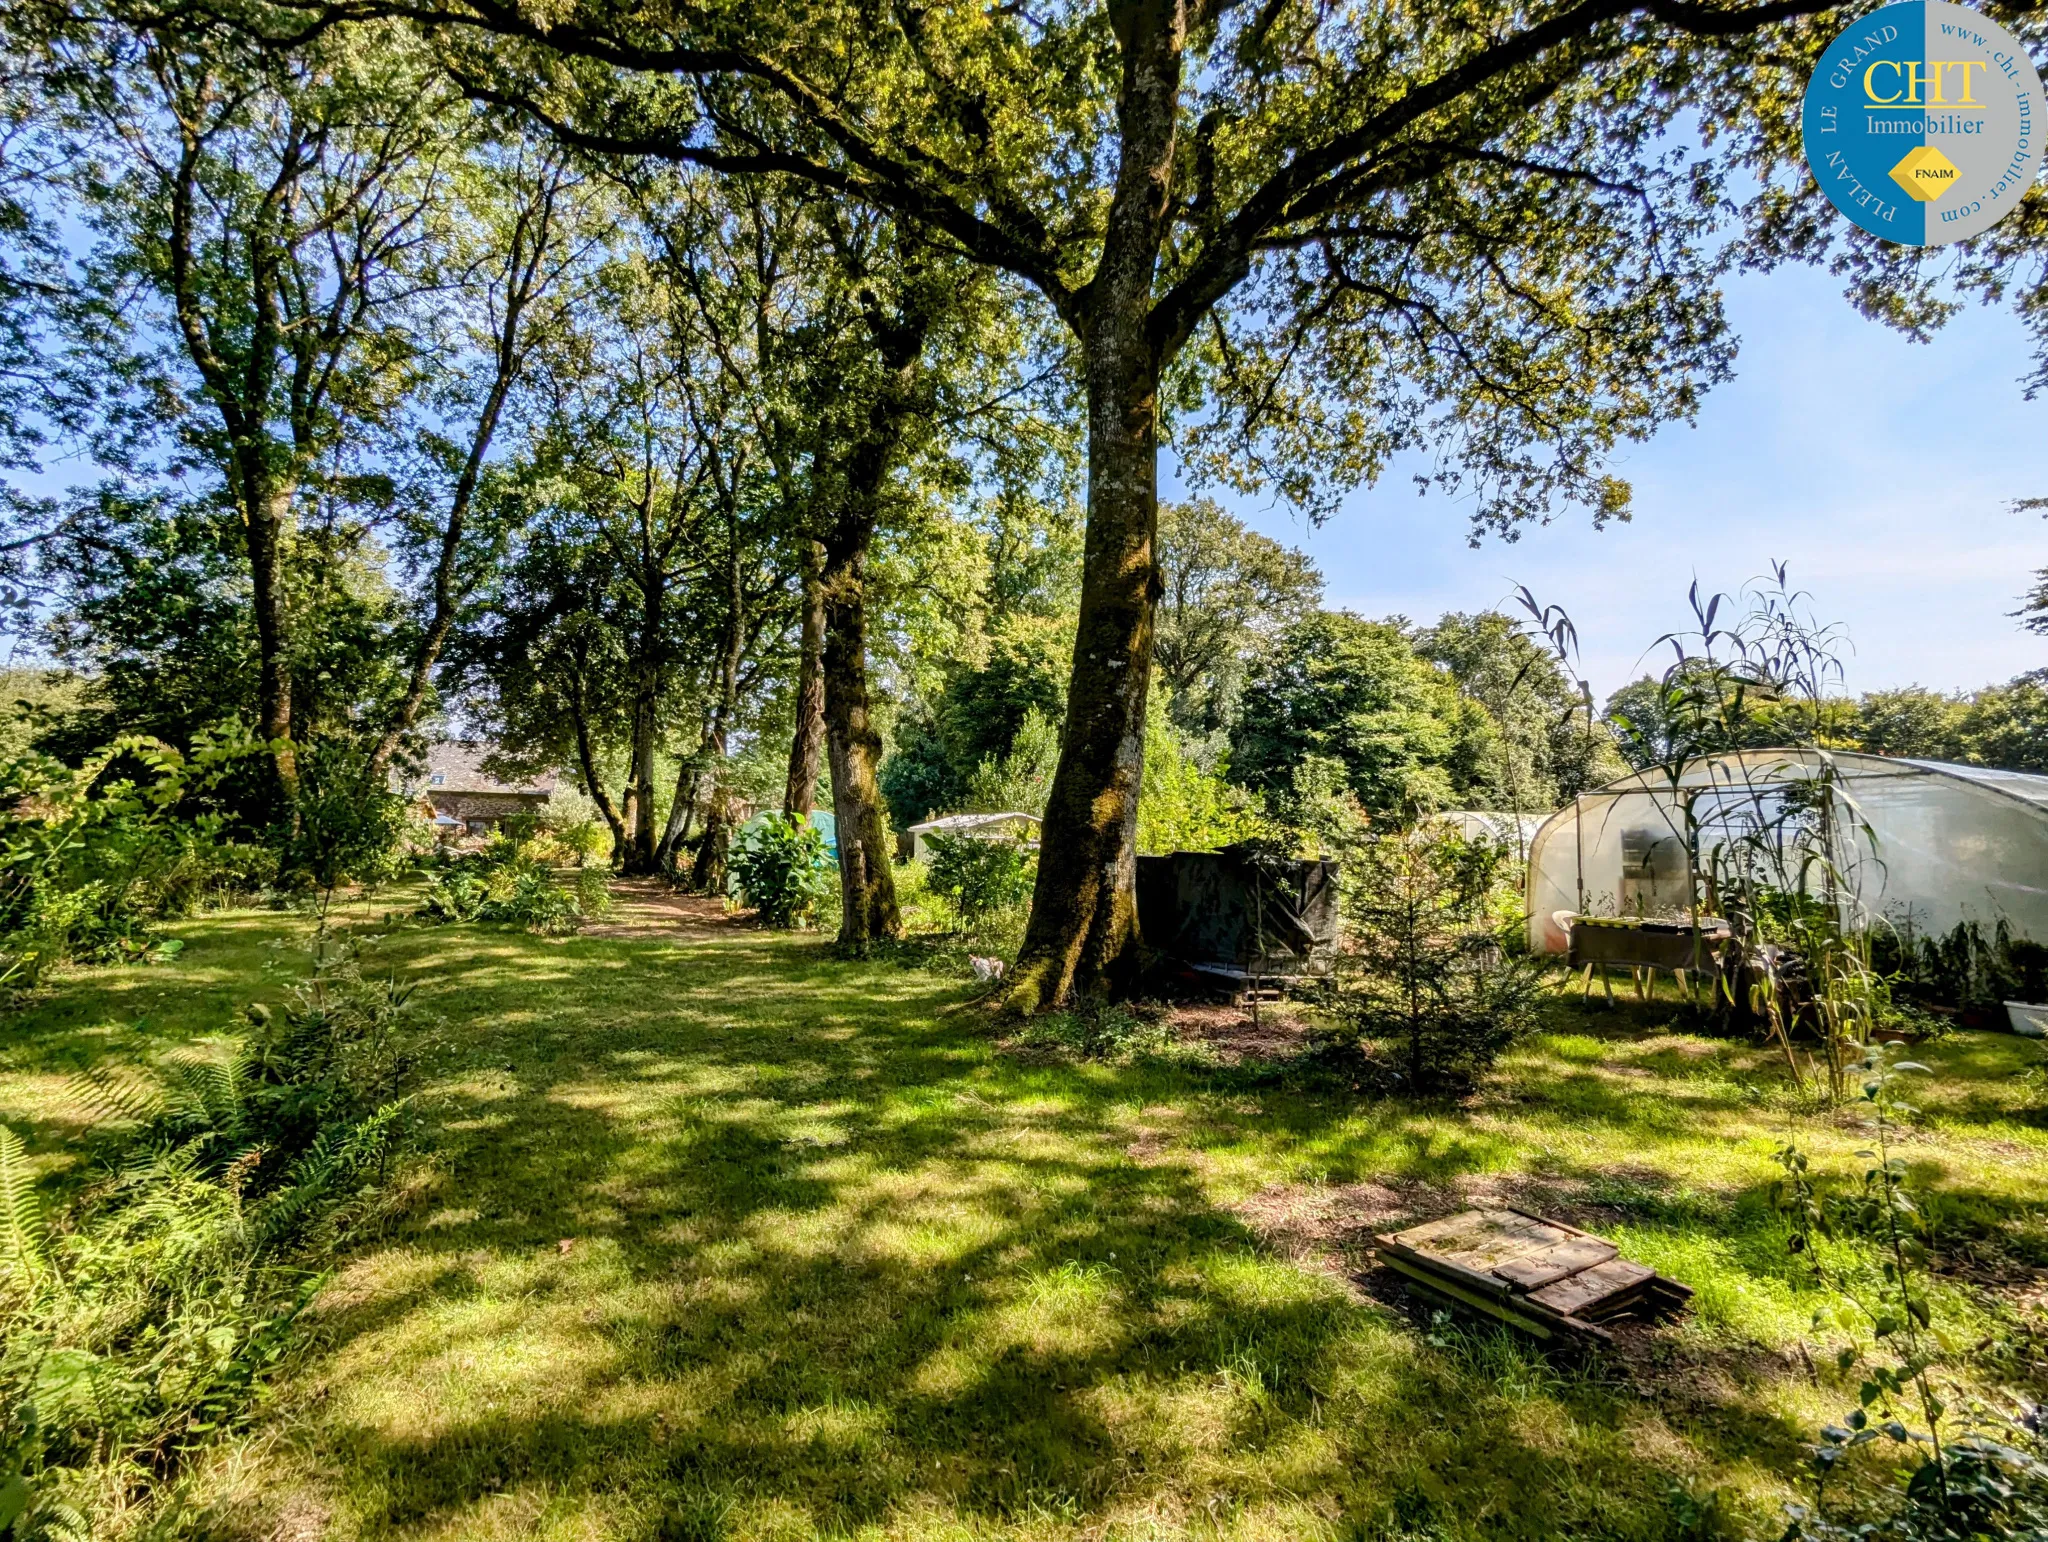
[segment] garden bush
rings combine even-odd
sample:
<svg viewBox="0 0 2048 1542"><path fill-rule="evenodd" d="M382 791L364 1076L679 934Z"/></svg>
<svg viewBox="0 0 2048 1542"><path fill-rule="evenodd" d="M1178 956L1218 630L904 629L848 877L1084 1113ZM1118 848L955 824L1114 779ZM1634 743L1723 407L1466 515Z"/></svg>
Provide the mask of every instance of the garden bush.
<svg viewBox="0 0 2048 1542"><path fill-rule="evenodd" d="M1272 834L1272 823L1261 814L1253 795L1227 781L1222 764L1212 770L1199 764L1168 718L1164 692L1155 692L1149 707L1136 841L1139 852L1161 854L1179 850L1210 851Z"/></svg>
<svg viewBox="0 0 2048 1542"><path fill-rule="evenodd" d="M611 836L605 825L597 819L579 819L565 822L552 828L551 834L570 860L581 868L603 859L611 847Z"/></svg>
<svg viewBox="0 0 2048 1542"><path fill-rule="evenodd" d="M772 817L745 826L734 843L727 860L731 879L743 903L753 908L764 925L783 929L801 926L813 920L820 899L833 882L821 832L807 820Z"/></svg>
<svg viewBox="0 0 2048 1542"><path fill-rule="evenodd" d="M323 906L336 890L351 884L371 890L394 881L410 868L413 856L406 839L414 820L407 800L366 776L366 756L352 747L322 743L300 754L301 783L292 828L282 841L279 864L284 886L315 892Z"/></svg>
<svg viewBox="0 0 2048 1542"><path fill-rule="evenodd" d="M394 981L367 979L354 949L329 943L280 1011L250 1007L245 1030L225 1061L177 1062L162 1083L99 1079L81 1085L81 1097L117 1124L98 1178L58 1217L44 1213L19 1137L0 1126L0 1532L17 1539L96 1536L112 1518L144 1531L169 1519L179 1473L207 1443L248 1422L296 1341L295 1327L340 1246L394 1208L389 1165L405 1134L411 993Z"/></svg>
<svg viewBox="0 0 2048 1542"><path fill-rule="evenodd" d="M1890 978L1897 995L1921 1002L2002 1016L2004 1000L2048 1001L2048 945L2012 935L2009 924L2001 917L1987 935L1980 921L1964 921L1946 933L1933 936L1887 927L1875 928L1872 938L1872 966Z"/></svg>
<svg viewBox="0 0 2048 1542"><path fill-rule="evenodd" d="M417 915L442 924L477 922L509 924L544 933L572 931L581 919L606 912L610 901L601 871L578 872L576 890L567 889L526 847L500 833L480 851L447 859L430 870L427 891Z"/></svg>
<svg viewBox="0 0 2048 1542"><path fill-rule="evenodd" d="M190 913L203 899L245 882L264 882L275 875L266 853L228 838L226 816L206 808L207 794L257 747L244 737L201 735L189 755L153 739L131 737L103 748L77 769L33 753L0 763L0 986L34 986L50 965L67 960L102 962L149 959L175 949L155 935L156 921Z"/></svg>
<svg viewBox="0 0 2048 1542"><path fill-rule="evenodd" d="M931 891L950 900L965 927L975 927L997 913L1020 907L1029 899L1035 879L1035 857L1022 843L1007 839L977 839L936 835L926 838L932 854L928 863L928 884Z"/></svg>

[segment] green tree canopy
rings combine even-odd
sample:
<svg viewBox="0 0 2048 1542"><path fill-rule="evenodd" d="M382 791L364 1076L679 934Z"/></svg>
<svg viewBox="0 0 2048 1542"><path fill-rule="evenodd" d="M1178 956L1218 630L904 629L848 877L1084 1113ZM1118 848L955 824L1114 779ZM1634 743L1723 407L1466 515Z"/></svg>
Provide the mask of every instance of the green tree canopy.
<svg viewBox="0 0 2048 1542"><path fill-rule="evenodd" d="M1064 638L1058 628L1012 624L1000 628L990 643L988 661L977 667L959 667L951 674L928 715L900 724L896 751L883 766L881 784L896 823L903 827L935 814L960 810L975 772L984 761L1008 756L1028 715L1034 712L1057 724L1064 711Z"/></svg>
<svg viewBox="0 0 2048 1542"><path fill-rule="evenodd" d="M1067 330L1090 429L1089 530L1064 737L1030 926L1012 985L1020 1007L1128 984L1137 966L1133 860L1156 591L1157 457L1162 409L1174 412L1185 459L1201 473L1321 506L1408 451L1424 450L1482 525L1507 526L1575 500L1606 518L1629 499L1606 465L1613 446L1691 412L1731 357L1710 255L1714 187L1665 136L1708 92L1743 98L1741 66L1761 30L1824 0L1721 6L1685 0L1598 0L1532 9L1503 0L1399 11L1283 0L1260 6L1119 0L1049 12L960 4L879 12L847 0L796 8L750 0L706 10L585 0L531 7L516 0L389 1L389 9L423 20L472 94L519 104L582 149L796 177L877 209L1033 287ZM379 4L247 0L251 18L277 38L305 37Z"/></svg>
<svg viewBox="0 0 2048 1542"><path fill-rule="evenodd" d="M1374 819L1403 824L1421 812L1454 805L1481 787L1495 733L1484 707L1460 695L1451 679L1416 653L1401 623L1370 621L1342 612L1317 612L1287 630L1252 672L1232 740L1231 775L1263 793L1288 787L1295 767L1312 755L1341 762L1351 791Z"/></svg>
<svg viewBox="0 0 2048 1542"><path fill-rule="evenodd" d="M1991 687L1975 693L1962 717L1958 732L1964 759L1975 764L2018 771L2048 773L2048 671L2035 671L2018 677L2002 686Z"/></svg>
<svg viewBox="0 0 2048 1542"><path fill-rule="evenodd" d="M1257 649L1321 602L1322 576L1305 555L1252 530L1208 499L1160 505L1159 557L1162 591L1154 633L1154 663L1177 727L1200 738L1224 728L1232 715L1245 670Z"/></svg>
<svg viewBox="0 0 2048 1542"><path fill-rule="evenodd" d="M1913 686L1864 694L1856 703L1856 737L1860 747L1868 752L1899 757L1957 761L1966 755L1962 734L1963 722L1969 710L1967 700L1956 695Z"/></svg>
<svg viewBox="0 0 2048 1542"><path fill-rule="evenodd" d="M1447 671L1462 693L1485 708L1497 728L1482 777L1496 806L1524 812L1545 812L1588 787L1605 784L1626 769L1607 733L1588 723L1579 690L1550 651L1534 641L1514 619L1497 611L1472 614L1451 613L1413 634L1416 653Z"/></svg>

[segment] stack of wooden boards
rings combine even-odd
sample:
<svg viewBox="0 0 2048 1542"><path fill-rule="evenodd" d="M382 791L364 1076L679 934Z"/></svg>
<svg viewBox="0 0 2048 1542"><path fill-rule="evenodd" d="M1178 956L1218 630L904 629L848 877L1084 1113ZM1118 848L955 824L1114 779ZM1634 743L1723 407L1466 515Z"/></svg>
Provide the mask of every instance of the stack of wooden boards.
<svg viewBox="0 0 2048 1542"><path fill-rule="evenodd" d="M1382 1261L1434 1294L1494 1316L1543 1340L1582 1347L1610 1344L1613 1337L1600 1323L1627 1314L1654 1316L1682 1309L1691 1298L1691 1289L1621 1257L1613 1244L1564 1223L1508 1208L1470 1210L1373 1240Z"/></svg>

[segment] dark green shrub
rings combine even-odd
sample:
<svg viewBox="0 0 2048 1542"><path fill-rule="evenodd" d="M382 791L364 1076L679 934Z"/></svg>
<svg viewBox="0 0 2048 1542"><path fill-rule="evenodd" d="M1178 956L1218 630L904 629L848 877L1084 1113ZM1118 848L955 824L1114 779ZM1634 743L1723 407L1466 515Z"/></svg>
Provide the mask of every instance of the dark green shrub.
<svg viewBox="0 0 2048 1542"><path fill-rule="evenodd" d="M551 874L540 867L520 864L501 870L509 874L509 883L487 895L477 913L478 920L517 925L540 933L571 931L582 914L575 895L555 881Z"/></svg>
<svg viewBox="0 0 2048 1542"><path fill-rule="evenodd" d="M200 897L252 866L247 849L224 839L225 817L205 808L208 792L258 748L246 738L201 736L189 756L155 740L127 739L108 746L75 769L35 754L0 763L0 985L30 986L53 964L70 958L94 963L157 957L166 949L153 933L156 920L189 912Z"/></svg>
<svg viewBox="0 0 2048 1542"><path fill-rule="evenodd" d="M1872 936L1873 967L1893 977L1896 992L1928 1003L1997 1014L2006 1000L2048 1001L2048 946L2012 935L2008 923L2000 919L1987 934L1980 922L1965 921L1939 936L1918 935L1881 927Z"/></svg>
<svg viewBox="0 0 2048 1542"><path fill-rule="evenodd" d="M964 925L973 927L994 913L1022 905L1030 896L1035 878L1035 857L1022 843L1008 839L978 839L934 835L927 839L932 854L928 863L929 888L952 901Z"/></svg>
<svg viewBox="0 0 2048 1542"><path fill-rule="evenodd" d="M283 843L280 866L286 884L307 886L324 896L349 883L373 888L394 880L406 866L404 840L411 817L406 799L367 778L364 754L336 745L320 745L301 755L301 791L295 807L296 825Z"/></svg>
<svg viewBox="0 0 2048 1542"><path fill-rule="evenodd" d="M743 902L755 910L763 925L779 928L800 927L813 919L819 900L832 883L822 833L809 822L778 817L760 820L742 829L728 856L729 874Z"/></svg>
<svg viewBox="0 0 2048 1542"><path fill-rule="evenodd" d="M427 892L417 915L438 923L484 922L516 925L544 933L568 932L586 915L602 914L610 905L601 873L578 873L578 889L573 893L556 880L551 871L528 855L525 849L500 835L482 850L451 859L430 870Z"/></svg>
<svg viewBox="0 0 2048 1542"><path fill-rule="evenodd" d="M423 918L441 924L459 924L477 920L489 894L489 886L483 871L472 865L460 863L449 865L431 874L423 902L417 913Z"/></svg>

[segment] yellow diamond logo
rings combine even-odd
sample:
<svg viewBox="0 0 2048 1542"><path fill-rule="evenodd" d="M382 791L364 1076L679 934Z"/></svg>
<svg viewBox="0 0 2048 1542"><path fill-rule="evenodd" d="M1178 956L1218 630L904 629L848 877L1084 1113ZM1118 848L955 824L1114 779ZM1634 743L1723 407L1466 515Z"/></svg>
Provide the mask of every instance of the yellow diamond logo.
<svg viewBox="0 0 2048 1542"><path fill-rule="evenodd" d="M1908 152L1891 170L1890 175L1911 197L1922 202L1930 202L1939 198L1957 183L1959 171L1936 147L1923 145Z"/></svg>

